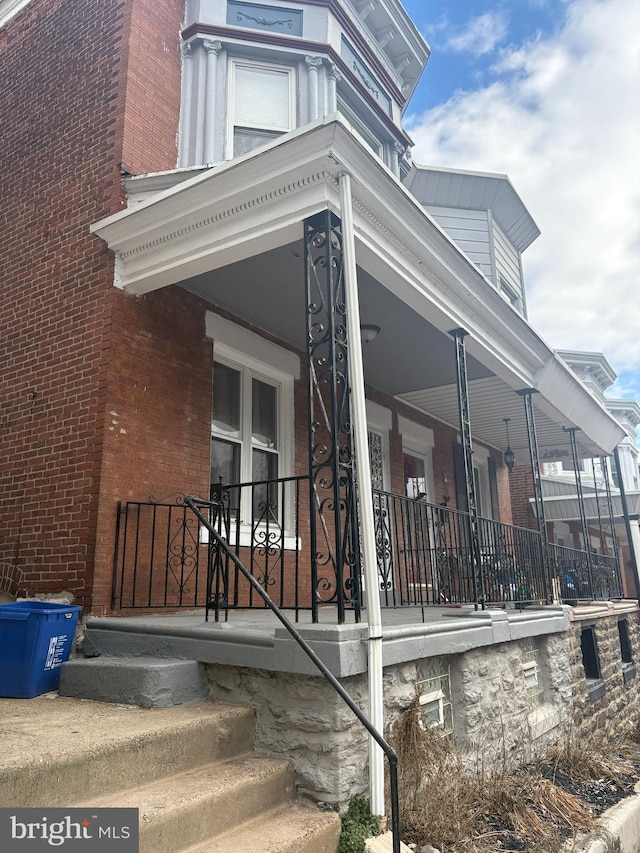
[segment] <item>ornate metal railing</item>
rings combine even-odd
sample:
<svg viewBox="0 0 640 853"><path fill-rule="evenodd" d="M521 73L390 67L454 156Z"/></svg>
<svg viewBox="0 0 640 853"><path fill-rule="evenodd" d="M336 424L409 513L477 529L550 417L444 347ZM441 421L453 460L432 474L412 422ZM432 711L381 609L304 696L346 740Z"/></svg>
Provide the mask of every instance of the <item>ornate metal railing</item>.
<svg viewBox="0 0 640 853"><path fill-rule="evenodd" d="M476 542L468 513L375 489L373 496L379 584L382 605L395 607L447 604L523 604L549 601L554 584L549 582L539 532L479 518ZM174 503L153 501L119 503L113 563L112 607L120 609L204 608L218 620L233 609L264 607L263 599L249 586L239 583L238 568L178 496ZM353 590L347 591L328 574L327 566L314 570L308 477L296 477L213 488L207 504L208 522L282 610L311 610L315 618L320 604L337 604L336 597L344 594L343 609L350 607ZM599 600L623 596L616 558L550 545L550 577L556 579L562 601ZM360 595L359 566L354 566L355 587ZM335 532L327 523L324 530L328 542Z"/></svg>
<svg viewBox="0 0 640 853"><path fill-rule="evenodd" d="M593 552L589 555L582 551L563 546L550 544L549 548L553 571L558 580L561 600L569 602L604 600L622 597L623 593L620 573L616 557L601 555Z"/></svg>
<svg viewBox="0 0 640 853"><path fill-rule="evenodd" d="M220 612L235 608L265 607L252 587L240 589L236 567L210 539L208 530L183 503L181 496L176 496L175 503L150 501L118 503L113 569L112 606L120 609L135 608L159 609L204 607L218 619ZM301 494L308 481L304 476L229 486L217 486L212 489L208 506L209 522L243 562L280 608L298 610L311 608L310 570L307 546L303 548L303 537L308 539L308 531L301 528Z"/></svg>
<svg viewBox="0 0 640 853"><path fill-rule="evenodd" d="M373 492L380 585L383 606L421 605L455 603L475 603L480 599L475 580L481 575L486 603L546 601L548 585L543 561L540 536L538 532L482 518L478 520L478 547L473 547L473 534L468 513L378 490ZM474 572L474 567L479 562L481 572Z"/></svg>
<svg viewBox="0 0 640 853"><path fill-rule="evenodd" d="M201 547L204 538L198 520L177 495L173 503L150 499L145 502L134 501L118 502L113 562L112 591L112 607L120 609L137 608L193 608L205 606L207 594L206 584L208 555L207 549Z"/></svg>

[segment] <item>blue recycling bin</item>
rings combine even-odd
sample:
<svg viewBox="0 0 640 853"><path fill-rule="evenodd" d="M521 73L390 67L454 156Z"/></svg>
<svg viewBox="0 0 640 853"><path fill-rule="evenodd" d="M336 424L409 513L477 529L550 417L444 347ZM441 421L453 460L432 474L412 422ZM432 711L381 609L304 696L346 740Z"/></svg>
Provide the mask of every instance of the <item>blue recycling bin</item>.
<svg viewBox="0 0 640 853"><path fill-rule="evenodd" d="M44 602L25 600L0 606L0 697L29 698L57 689L59 684L61 664L68 660L81 607Z"/></svg>

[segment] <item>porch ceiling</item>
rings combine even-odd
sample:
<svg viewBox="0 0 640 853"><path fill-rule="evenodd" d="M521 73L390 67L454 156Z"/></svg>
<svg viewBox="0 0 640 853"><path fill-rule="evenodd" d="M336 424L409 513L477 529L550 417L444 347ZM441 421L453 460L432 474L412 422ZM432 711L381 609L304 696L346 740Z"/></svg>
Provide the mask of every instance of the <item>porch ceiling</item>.
<svg viewBox="0 0 640 853"><path fill-rule="evenodd" d="M362 348L366 383L454 427L458 427L458 411L454 347L452 338L438 329L414 311L364 270L358 269L361 321L381 326L380 335ZM303 248L301 240L187 280L181 286L213 304L223 308L304 351L306 335ZM514 390L477 359L469 354L467 364L472 433L476 440L503 451L507 447L504 418L509 417L510 444L520 462L528 458L528 442L522 400ZM542 459L553 460L570 457L569 439L561 426L569 421L558 422L548 415L534 396L539 451ZM579 452L586 457L595 455L590 442L578 441Z"/></svg>
<svg viewBox="0 0 640 853"><path fill-rule="evenodd" d="M433 391L432 395L410 401L449 423L457 424L453 347L447 331L461 327L467 331L468 373L472 388L472 425L475 436L494 447L504 448L504 417L511 417L512 449L523 450L527 445L517 425L522 422L522 402L513 392L526 387L536 388L535 405L547 449L567 447L562 425L580 426L581 452L591 456L610 451L625 436L619 425L428 215L424 208L359 140L341 118L333 116L288 134L269 146L200 173L92 226L92 231L106 241L117 254L115 285L137 295L179 283L301 347L304 341L304 282L301 241L303 220L327 208L341 215L339 184L345 171L351 175L353 215L360 283L362 321L381 325L381 335L364 349L367 382L397 396Z"/></svg>

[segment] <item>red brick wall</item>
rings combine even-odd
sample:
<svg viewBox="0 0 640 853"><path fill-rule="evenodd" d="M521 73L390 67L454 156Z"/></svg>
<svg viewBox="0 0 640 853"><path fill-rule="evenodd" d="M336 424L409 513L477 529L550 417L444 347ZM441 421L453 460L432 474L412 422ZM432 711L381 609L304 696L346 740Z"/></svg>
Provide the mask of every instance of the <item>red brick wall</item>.
<svg viewBox="0 0 640 853"><path fill-rule="evenodd" d="M0 271L4 299L0 311L1 416L0 499L0 577L20 569L32 593L72 589L81 603L90 604L104 439L110 449L114 438L105 425L112 390L117 387L122 359L117 355L111 376L110 358L128 332L120 308L127 298L113 289L113 257L102 242L89 234L89 224L125 206L118 164L138 170L156 170L174 167L180 83L179 28L183 5L177 0L34 0L0 32L0 125L3 129L0 162L2 185ZM149 311L146 321L153 325L155 301L142 301L137 318Z"/></svg>
<svg viewBox="0 0 640 853"><path fill-rule="evenodd" d="M522 465L516 465L509 476L513 523L514 525L531 529L537 530L537 521L529 499L534 496L533 481L530 466Z"/></svg>
<svg viewBox="0 0 640 853"><path fill-rule="evenodd" d="M127 43L125 103L121 163L134 174L175 168L177 161L177 139L179 123L181 82L180 32L184 10L184 0L133 0L128 3L130 10L130 36Z"/></svg>

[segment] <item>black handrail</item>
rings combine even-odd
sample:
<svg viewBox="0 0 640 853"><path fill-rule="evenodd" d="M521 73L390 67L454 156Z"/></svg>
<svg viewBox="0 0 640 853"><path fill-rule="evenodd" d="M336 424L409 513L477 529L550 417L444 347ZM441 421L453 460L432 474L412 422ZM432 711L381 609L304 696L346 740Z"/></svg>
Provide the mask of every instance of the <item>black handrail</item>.
<svg viewBox="0 0 640 853"><path fill-rule="evenodd" d="M392 820L393 853L400 853L399 801L397 768L398 758L395 751L375 728L340 683L316 654L310 646L258 582L245 567L242 562L199 510L197 504L209 507L218 507L214 502L201 499L196 502L192 496L186 496L184 502L194 513L201 523L215 539L218 545L231 560L280 621L289 633L311 660L326 679L385 753L389 764L389 772Z"/></svg>

